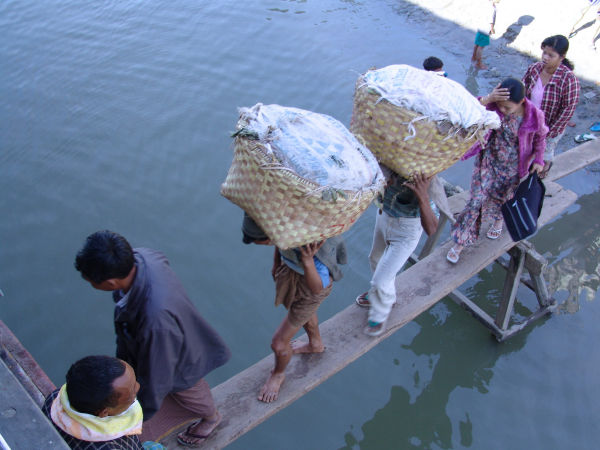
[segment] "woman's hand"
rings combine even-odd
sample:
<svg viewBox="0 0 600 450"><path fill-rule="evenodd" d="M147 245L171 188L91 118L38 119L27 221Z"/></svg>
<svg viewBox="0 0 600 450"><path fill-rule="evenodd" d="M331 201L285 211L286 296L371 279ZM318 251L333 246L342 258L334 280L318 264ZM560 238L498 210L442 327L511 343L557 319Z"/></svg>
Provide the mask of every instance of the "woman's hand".
<svg viewBox="0 0 600 450"><path fill-rule="evenodd" d="M533 172L537 172L539 176L544 168L544 165L539 164L537 163L533 163L530 169L529 173L532 174Z"/></svg>
<svg viewBox="0 0 600 450"><path fill-rule="evenodd" d="M510 94L509 89L501 88L499 83L493 90L491 93L481 98L480 101L484 106L490 103L494 103L500 101L505 101L509 100Z"/></svg>

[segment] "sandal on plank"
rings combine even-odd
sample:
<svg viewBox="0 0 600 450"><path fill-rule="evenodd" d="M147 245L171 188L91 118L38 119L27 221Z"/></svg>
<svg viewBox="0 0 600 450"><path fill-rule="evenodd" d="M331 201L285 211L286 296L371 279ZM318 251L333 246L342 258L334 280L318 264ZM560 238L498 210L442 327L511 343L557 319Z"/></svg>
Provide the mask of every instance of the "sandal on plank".
<svg viewBox="0 0 600 450"><path fill-rule="evenodd" d="M368 292L365 292L357 297L355 301L358 306L365 308L370 308L371 304L368 298Z"/></svg>
<svg viewBox="0 0 600 450"><path fill-rule="evenodd" d="M501 235L503 227L501 225L499 228L495 228L493 224L489 229L486 235L488 239L494 240L498 239Z"/></svg>
<svg viewBox="0 0 600 450"><path fill-rule="evenodd" d="M206 439L210 434L203 435L192 433L188 430L195 424L191 424L186 430L183 434L183 436L187 437L198 440L192 443L187 441L183 439L179 436L177 436L177 443L185 447L196 448L200 446Z"/></svg>
<svg viewBox="0 0 600 450"><path fill-rule="evenodd" d="M460 256L460 252L458 252L453 248L455 247L451 247L446 256L446 258L450 263L455 264L459 261Z"/></svg>
<svg viewBox="0 0 600 450"><path fill-rule="evenodd" d="M574 141L577 143L582 143L593 140L597 139L598 138L594 135L590 133L583 133L585 134L580 134L576 136L575 135Z"/></svg>
<svg viewBox="0 0 600 450"><path fill-rule="evenodd" d="M207 421L204 419L194 422L187 427L185 431L177 436L177 441L180 445L191 448L195 448L200 447L203 443L215 430L221 421L221 415L217 412L218 415L216 419L212 421ZM189 431L203 421L204 421L211 427L208 431L208 433L202 434L193 433ZM190 438L196 440L193 442L188 442L187 440L183 439L184 437L189 439Z"/></svg>

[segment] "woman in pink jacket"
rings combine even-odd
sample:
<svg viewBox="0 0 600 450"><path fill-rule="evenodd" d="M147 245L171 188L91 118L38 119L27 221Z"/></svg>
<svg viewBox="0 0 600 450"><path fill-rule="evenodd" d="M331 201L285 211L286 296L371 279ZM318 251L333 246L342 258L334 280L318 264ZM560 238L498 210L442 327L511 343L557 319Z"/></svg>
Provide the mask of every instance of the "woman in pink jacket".
<svg viewBox="0 0 600 450"><path fill-rule="evenodd" d="M489 134L484 148L478 142L464 155L462 160L477 155L472 175L470 200L457 219L451 230L455 245L448 251L447 258L452 264L458 262L460 254L464 247L473 243L479 236L482 220L494 220L486 235L491 239L496 239L501 235L503 222L501 211L502 204L512 196L521 179L530 172L543 170L547 130L543 113L525 97L525 88L522 82L513 78L508 78L501 83L487 96L480 98L480 102L489 110L497 112L501 119L501 126Z"/></svg>

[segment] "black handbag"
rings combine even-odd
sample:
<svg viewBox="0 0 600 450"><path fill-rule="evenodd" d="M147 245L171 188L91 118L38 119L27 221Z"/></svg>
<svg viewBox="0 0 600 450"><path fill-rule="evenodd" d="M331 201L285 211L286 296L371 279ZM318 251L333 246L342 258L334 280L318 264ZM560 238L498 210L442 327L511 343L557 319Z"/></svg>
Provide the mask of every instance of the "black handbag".
<svg viewBox="0 0 600 450"><path fill-rule="evenodd" d="M534 234L537 230L537 221L542 209L545 192L545 187L543 183L536 172L529 175L527 179L520 183L512 199L504 203L501 208L504 220L511 237L516 242L522 240Z"/></svg>

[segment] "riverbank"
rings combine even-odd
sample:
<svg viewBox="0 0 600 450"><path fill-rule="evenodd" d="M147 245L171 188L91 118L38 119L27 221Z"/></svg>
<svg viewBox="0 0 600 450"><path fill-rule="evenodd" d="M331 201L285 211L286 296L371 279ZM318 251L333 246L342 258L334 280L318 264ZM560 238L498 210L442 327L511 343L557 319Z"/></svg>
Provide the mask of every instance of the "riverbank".
<svg viewBox="0 0 600 450"><path fill-rule="evenodd" d="M466 86L472 93L482 95L491 90L499 79L510 76L521 78L529 65L541 57L540 44L544 38L557 34L569 35L571 28L580 17L589 2L582 0L566 2L559 0L502 0L497 5L496 34L492 36L490 45L483 50L484 61L490 69L479 71L469 68ZM432 40L448 51L464 53L465 65L468 66L475 33L489 13L487 1L473 2L469 0L404 0L398 7L400 13L408 15L412 21L423 24L428 30ZM581 97L572 121L576 126L566 128L565 134L558 147L560 152L573 146L575 135L589 132L589 126L600 120L600 40L596 41L596 51L591 45L597 25L588 25L594 18L594 12L592 8L578 25L579 32L569 40L570 46L567 56L575 65L575 72L581 83ZM463 28L457 30L456 24Z"/></svg>

